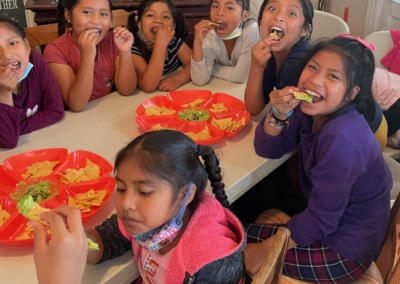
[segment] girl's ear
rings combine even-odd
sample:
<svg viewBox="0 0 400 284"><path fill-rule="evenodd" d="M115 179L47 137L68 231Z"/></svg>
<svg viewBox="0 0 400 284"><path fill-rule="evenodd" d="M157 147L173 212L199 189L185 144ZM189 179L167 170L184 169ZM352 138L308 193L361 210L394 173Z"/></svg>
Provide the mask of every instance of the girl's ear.
<svg viewBox="0 0 400 284"><path fill-rule="evenodd" d="M302 37L303 37L308 34L311 30L311 24L306 24L308 25L303 25L300 35Z"/></svg>
<svg viewBox="0 0 400 284"><path fill-rule="evenodd" d="M71 15L69 13L68 9L65 8L64 13L65 20L69 23L70 23Z"/></svg>
<svg viewBox="0 0 400 284"><path fill-rule="evenodd" d="M354 100L358 93L359 93L360 89L360 87L358 86L354 86L352 90L351 97L350 95L349 101L350 101Z"/></svg>
<svg viewBox="0 0 400 284"><path fill-rule="evenodd" d="M250 15L248 11L245 11L242 22L243 23L247 21Z"/></svg>
<svg viewBox="0 0 400 284"><path fill-rule="evenodd" d="M24 39L24 40L28 53L29 55L31 51L31 48L29 42L27 38Z"/></svg>
<svg viewBox="0 0 400 284"><path fill-rule="evenodd" d="M186 203L186 207L187 206L193 201L196 191L196 186L194 183L192 189L190 196L189 195L188 199ZM189 187L188 185L187 188L186 188L180 192L183 194L181 196L182 202L183 202L189 189Z"/></svg>
<svg viewBox="0 0 400 284"><path fill-rule="evenodd" d="M136 21L136 24L138 28L138 30L141 30L141 25L140 21Z"/></svg>

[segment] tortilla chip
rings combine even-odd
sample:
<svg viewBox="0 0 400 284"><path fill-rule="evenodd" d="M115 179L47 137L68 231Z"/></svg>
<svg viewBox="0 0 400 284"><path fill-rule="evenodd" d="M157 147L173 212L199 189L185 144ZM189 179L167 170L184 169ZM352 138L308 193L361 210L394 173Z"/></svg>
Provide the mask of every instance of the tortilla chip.
<svg viewBox="0 0 400 284"><path fill-rule="evenodd" d="M193 140L197 141L202 140L212 139L212 135L211 137L209 130L207 126L205 126L205 128L197 134L192 132L183 133L187 136Z"/></svg>
<svg viewBox="0 0 400 284"><path fill-rule="evenodd" d="M27 179L34 179L40 177L45 177L51 174L52 173L55 166L61 162L57 161L51 162L47 160L47 161L40 162L36 162L31 166L28 168L25 174L21 174L22 178Z"/></svg>
<svg viewBox="0 0 400 284"><path fill-rule="evenodd" d="M176 110L172 110L167 108L163 106L161 107L155 106L151 106L145 109L145 115L150 116L157 116L172 115L176 113Z"/></svg>
<svg viewBox="0 0 400 284"><path fill-rule="evenodd" d="M207 24L210 26L213 25L218 27L222 24L216 23L211 22Z"/></svg>
<svg viewBox="0 0 400 284"><path fill-rule="evenodd" d="M86 161L86 165L85 167L78 170L74 169L67 169L66 168L65 173L60 179L60 181L66 184L76 183L86 181L96 180L100 178L100 172L101 174L100 167L88 159Z"/></svg>
<svg viewBox="0 0 400 284"><path fill-rule="evenodd" d="M222 131L232 132L236 131L240 128L245 125L245 119L244 117L238 121L235 121L231 118L219 119L215 119L215 117L213 117L211 123L214 127Z"/></svg>
<svg viewBox="0 0 400 284"><path fill-rule="evenodd" d="M0 227L5 223L10 216L10 215L7 211L2 209L2 205L0 203Z"/></svg>
<svg viewBox="0 0 400 284"><path fill-rule="evenodd" d="M216 113L226 113L228 110L228 108L223 105L225 104L221 103L216 103L218 104L213 104L212 107L214 107L210 109L211 112Z"/></svg>
<svg viewBox="0 0 400 284"><path fill-rule="evenodd" d="M95 206L98 207L102 205L107 192L106 190L100 190L96 192L92 189L87 192L82 194L75 195L75 199L69 196L68 205L71 206L75 207L81 210L81 213L87 212L91 212L91 207Z"/></svg>
<svg viewBox="0 0 400 284"><path fill-rule="evenodd" d="M183 104L182 107L197 107L201 105L205 100L200 99L196 99L198 100L192 102L188 104Z"/></svg>

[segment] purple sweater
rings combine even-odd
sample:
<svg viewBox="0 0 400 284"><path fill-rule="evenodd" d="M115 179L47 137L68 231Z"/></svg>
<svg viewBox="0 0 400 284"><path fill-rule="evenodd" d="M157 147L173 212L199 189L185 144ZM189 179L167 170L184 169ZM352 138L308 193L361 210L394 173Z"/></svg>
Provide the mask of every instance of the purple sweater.
<svg viewBox="0 0 400 284"><path fill-rule="evenodd" d="M31 52L29 60L34 66L26 78L22 82L22 95L17 95L13 94L13 98L14 106L10 106L5 104L0 103L0 148L12 148L16 147L20 135L28 133L52 124L62 119L64 115L64 108L61 95L55 80L45 60L42 55L36 52Z"/></svg>
<svg viewBox="0 0 400 284"><path fill-rule="evenodd" d="M264 118L257 127L254 143L256 153L260 156L274 159L292 151L300 144L299 152L300 162L300 180L302 192L308 201L308 208L300 214L296 215L287 223L287 227L291 232L292 239L300 246L306 246L317 240L321 240L341 256L354 261L371 261L377 256L384 237L390 210L390 191L392 187L392 176L383 157L378 143L366 121L353 105L348 107L347 112L329 120L317 131L312 133L312 117L305 114L301 111L300 106L296 107L289 121L289 127L285 127L278 137L268 136L263 130Z"/></svg>

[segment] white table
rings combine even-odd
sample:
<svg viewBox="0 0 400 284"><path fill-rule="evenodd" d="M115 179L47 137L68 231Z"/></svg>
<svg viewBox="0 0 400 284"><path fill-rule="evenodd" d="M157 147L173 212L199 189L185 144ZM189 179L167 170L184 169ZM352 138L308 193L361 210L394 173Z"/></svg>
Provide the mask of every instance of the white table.
<svg viewBox="0 0 400 284"><path fill-rule="evenodd" d="M139 104L153 96L167 93L155 92L150 94L137 90L132 96L124 97L115 93L89 103L85 111L80 113L67 111L63 120L53 125L30 134L21 136L17 148L10 150L0 149L0 163L10 156L25 152L39 149L60 147L67 148L70 152L76 150L87 150L99 154L113 164L116 153L120 149L135 137L143 132L134 121L137 115L135 111ZM255 129L262 115L252 118L246 126L234 137L227 139L223 139L213 146L220 158L223 177L223 181L226 185L228 200L232 203L263 178L289 158L289 154L277 160L269 160L257 156L254 150L253 141ZM0 283L8 284L15 283L37 283L33 257L33 245L19 246L7 246L0 243ZM97 283L116 283L120 284L129 283L140 276L131 252L119 258L111 260L99 265L87 265L82 282L86 284ZM221 92L229 94L243 100L245 84L236 84L213 78L209 84L200 88L189 83L181 87L181 89L203 89L210 90L214 93ZM86 228L92 228L100 223L114 212L114 195L107 204L90 220L84 224Z"/></svg>

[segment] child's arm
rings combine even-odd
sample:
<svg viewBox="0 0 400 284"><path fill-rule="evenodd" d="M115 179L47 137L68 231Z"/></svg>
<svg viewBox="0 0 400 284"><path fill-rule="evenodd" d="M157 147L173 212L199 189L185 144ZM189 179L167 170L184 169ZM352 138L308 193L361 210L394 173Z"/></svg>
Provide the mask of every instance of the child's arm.
<svg viewBox="0 0 400 284"><path fill-rule="evenodd" d="M10 66L0 67L0 148L13 148L17 145L20 133L19 126L20 128L20 122L21 110L14 108L12 92L16 87L17 83L17 78L16 74L12 72Z"/></svg>
<svg viewBox="0 0 400 284"><path fill-rule="evenodd" d="M137 77L133 62L132 56L130 51L134 39L132 33L122 27L119 27L114 30L114 41L119 51L119 55L116 60L115 65L116 66L115 83L117 89L119 93L126 96L132 94L136 90L137 84Z"/></svg>
<svg viewBox="0 0 400 284"><path fill-rule="evenodd" d="M52 73L44 58L40 55L37 54L34 68L41 71L36 73L41 76L37 78L40 82L40 87L36 91L40 93L42 105L38 105L38 111L30 117L21 121L20 126L20 135L32 132L60 121L64 116L64 107L61 95L59 89ZM27 94L31 96L40 94Z"/></svg>
<svg viewBox="0 0 400 284"><path fill-rule="evenodd" d="M114 214L110 218L106 219L103 223L95 228L96 229L87 230L86 233L93 241L99 244L99 251L92 251L88 252L87 263L92 264L102 263L107 260L115 258L121 256L127 252L127 251L132 249L132 245L130 241L122 234L119 228L117 216L118 215Z"/></svg>
<svg viewBox="0 0 400 284"><path fill-rule="evenodd" d="M245 92L244 100L245 102L246 110L250 112L250 114L254 116L259 114L264 109L266 104L264 100L263 87L263 81L264 71L267 66L268 61L272 56L270 47L272 37L268 37L270 38L263 39L252 47L252 51L251 66Z"/></svg>
<svg viewBox="0 0 400 284"><path fill-rule="evenodd" d="M167 50L169 44L174 37L175 31L173 30L169 30L164 26L158 27L158 29L151 57L148 64L146 62L143 58L137 55L133 55L132 57L134 61L135 70L138 77L138 84L141 89L146 92L152 92L157 89L163 74L164 64L166 58Z"/></svg>
<svg viewBox="0 0 400 284"><path fill-rule="evenodd" d="M85 30L80 36L77 43L81 54L81 59L76 77L71 67L67 65L55 63L49 63L50 68L56 80L65 103L72 111L83 111L85 108L91 96L93 87L94 69L94 62L96 54L96 41L98 37L92 30Z"/></svg>
<svg viewBox="0 0 400 284"><path fill-rule="evenodd" d="M162 80L161 81L158 87L158 90L163 91L173 91L177 89L185 83L190 81L191 79L190 71L191 63L192 50L184 42L179 49L177 53L179 60L184 66L183 70L178 73L178 74L167 77Z"/></svg>
<svg viewBox="0 0 400 284"><path fill-rule="evenodd" d="M242 35L243 39L242 47L240 51L240 55L237 62L235 66L226 66L216 63L213 68L212 75L230 82L237 83L246 83L249 76L249 72L251 64L251 52L252 48L260 39L258 29L253 27L253 23L252 26L248 26L245 30L247 33ZM257 25L254 22L254 27Z"/></svg>
<svg viewBox="0 0 400 284"><path fill-rule="evenodd" d="M215 56L213 52L212 47L213 43L206 37L208 33L213 27L207 24L211 22L207 20L203 20L195 26L195 32L193 46L193 54L190 71L192 80L195 85L202 86L206 84L209 80L211 76L214 63Z"/></svg>

